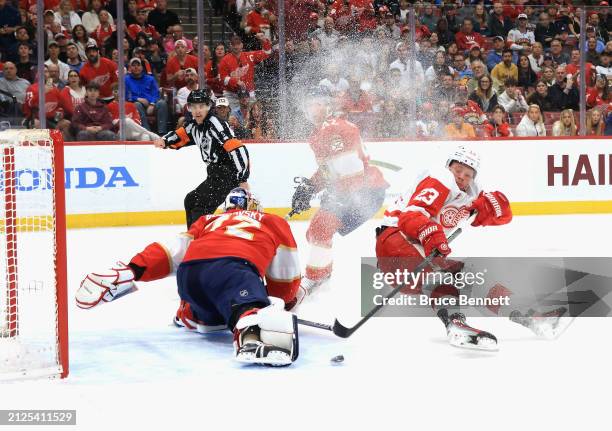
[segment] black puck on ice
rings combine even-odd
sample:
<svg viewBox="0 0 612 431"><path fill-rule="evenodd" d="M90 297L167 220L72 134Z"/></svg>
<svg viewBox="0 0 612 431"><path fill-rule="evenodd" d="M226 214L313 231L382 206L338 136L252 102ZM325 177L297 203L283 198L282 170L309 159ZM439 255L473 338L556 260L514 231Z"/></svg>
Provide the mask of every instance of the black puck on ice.
<svg viewBox="0 0 612 431"><path fill-rule="evenodd" d="M332 357L331 360L332 363L342 363L344 360L344 356L342 355L339 355Z"/></svg>

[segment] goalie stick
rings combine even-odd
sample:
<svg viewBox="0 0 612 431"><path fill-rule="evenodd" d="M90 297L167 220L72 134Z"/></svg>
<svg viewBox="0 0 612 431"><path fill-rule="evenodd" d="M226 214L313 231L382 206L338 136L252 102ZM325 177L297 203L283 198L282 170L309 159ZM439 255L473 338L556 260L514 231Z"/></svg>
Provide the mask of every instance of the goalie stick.
<svg viewBox="0 0 612 431"><path fill-rule="evenodd" d="M304 325L333 332L337 336L343 338L348 338L368 320L376 314L388 302L387 300L397 295L406 286L402 285L399 285L386 295L384 300L378 305L374 307L352 327L347 327L341 324L336 317L334 321L333 325L324 324L316 322L298 318L298 323ZM442 254L436 249L421 262L412 272L417 273L423 271L426 267L430 265L433 260ZM462 232L462 228L458 227L448 238L446 242L451 243ZM471 216L466 220L471 220Z"/></svg>

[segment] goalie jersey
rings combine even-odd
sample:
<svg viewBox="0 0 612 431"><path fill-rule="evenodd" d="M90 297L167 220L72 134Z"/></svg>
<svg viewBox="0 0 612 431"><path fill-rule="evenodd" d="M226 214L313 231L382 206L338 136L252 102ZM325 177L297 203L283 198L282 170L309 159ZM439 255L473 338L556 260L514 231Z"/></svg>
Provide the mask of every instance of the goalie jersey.
<svg viewBox="0 0 612 431"><path fill-rule="evenodd" d="M250 262L262 278L265 278L269 295L281 298L287 303L294 299L301 279L301 273L296 242L288 224L284 219L276 215L254 211L238 210L232 210L219 214L202 216L190 227L189 231L180 235L174 245L158 242L150 244L130 261L146 269L140 280L149 281L163 278L174 272L182 262L231 257L241 258Z"/></svg>

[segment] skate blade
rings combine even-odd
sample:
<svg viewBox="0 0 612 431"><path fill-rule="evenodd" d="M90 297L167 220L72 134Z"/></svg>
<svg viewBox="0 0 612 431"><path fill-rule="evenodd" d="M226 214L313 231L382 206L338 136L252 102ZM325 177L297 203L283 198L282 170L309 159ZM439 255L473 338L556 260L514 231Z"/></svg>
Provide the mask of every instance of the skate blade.
<svg viewBox="0 0 612 431"><path fill-rule="evenodd" d="M269 352L268 356L263 358L257 357L255 353L247 352L236 354L235 359L239 362L245 364L265 365L275 367L282 367L286 366L291 365L292 362L290 357L288 354L281 352Z"/></svg>
<svg viewBox="0 0 612 431"><path fill-rule="evenodd" d="M494 341L488 338L484 338L479 341L478 345L471 342L463 342L455 340L451 340L450 344L454 347L471 350L495 352L499 350L498 344Z"/></svg>
<svg viewBox="0 0 612 431"><path fill-rule="evenodd" d="M535 334L547 340L555 340L559 338L573 322L575 318L573 317L560 317L557 322L549 325L547 324L539 327L535 326L530 328Z"/></svg>
<svg viewBox="0 0 612 431"><path fill-rule="evenodd" d="M450 344L455 347L474 350L487 351L498 351L499 349L497 341L487 336L477 337L479 336L462 331L450 331L448 335Z"/></svg>
<svg viewBox="0 0 612 431"><path fill-rule="evenodd" d="M195 332L203 334L207 334L209 333L223 331L229 328L225 325L205 325L191 321L190 322L194 328L189 328L179 319L175 316L173 319L173 324L177 327L189 332Z"/></svg>

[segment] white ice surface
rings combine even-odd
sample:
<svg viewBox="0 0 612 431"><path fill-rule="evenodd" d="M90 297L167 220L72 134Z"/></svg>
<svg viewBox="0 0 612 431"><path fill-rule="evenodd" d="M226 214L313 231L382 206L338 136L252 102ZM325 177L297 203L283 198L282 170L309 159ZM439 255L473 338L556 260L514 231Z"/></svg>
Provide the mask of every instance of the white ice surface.
<svg viewBox="0 0 612 431"><path fill-rule="evenodd" d="M172 236L181 226L154 227L70 230L68 236L70 315L70 377L63 381L28 381L0 385L0 409L77 409L78 426L64 429L151 430L350 430L354 429L389 430L463 430L608 429L612 420L609 404L612 319L578 318L560 339L551 342L538 339L529 331L504 319L470 319L471 324L493 332L501 342L499 353L465 351L448 346L442 324L435 318L374 318L346 341L315 329L301 328L299 361L286 369L243 367L233 362L230 333L205 336L184 332L170 324L178 302L174 278L139 286L140 290L115 302L90 310L77 309L71 298L85 273L106 268L115 260L126 259L152 241ZM457 256L609 256L610 215L579 216L517 217L508 227L468 229L452 246ZM335 315L346 324L354 323L359 313L359 258L373 255L375 222L370 222L347 237L335 240L335 273L327 288L299 310L302 317L330 322ZM292 224L297 241L303 247L306 223L296 222ZM332 366L329 358L343 353L345 363ZM304 263L308 248L300 247Z"/></svg>

